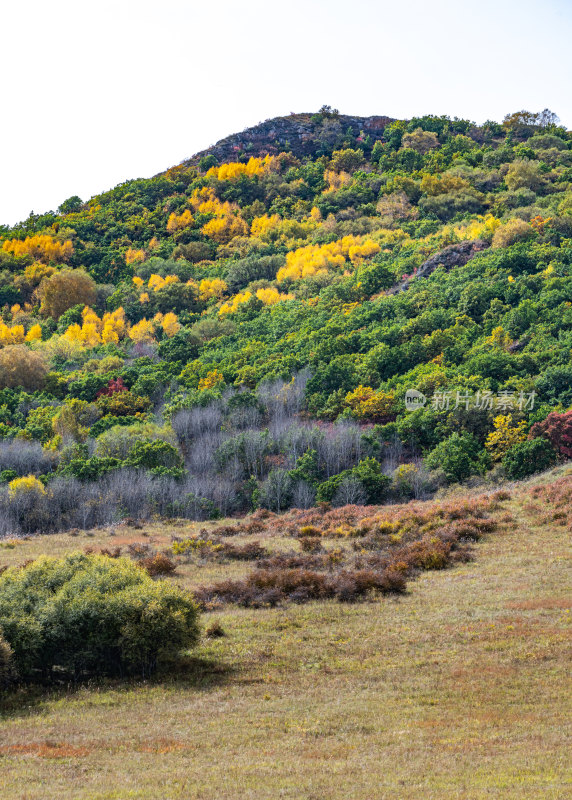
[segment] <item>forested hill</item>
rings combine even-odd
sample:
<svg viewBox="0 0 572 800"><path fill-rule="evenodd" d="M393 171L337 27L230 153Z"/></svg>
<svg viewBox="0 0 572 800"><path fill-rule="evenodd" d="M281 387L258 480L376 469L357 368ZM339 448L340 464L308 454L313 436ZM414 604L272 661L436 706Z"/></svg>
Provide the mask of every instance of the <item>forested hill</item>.
<svg viewBox="0 0 572 800"><path fill-rule="evenodd" d="M374 503L429 494L446 482L520 477L572 456L572 136L550 112L521 112L478 126L468 120L429 116L407 120L349 117L325 106L319 113L284 116L232 136L155 178L128 181L86 202L71 196L56 210L0 230L0 524L7 531L91 525L122 515L208 516L241 512L263 505L276 510L315 503Z"/></svg>

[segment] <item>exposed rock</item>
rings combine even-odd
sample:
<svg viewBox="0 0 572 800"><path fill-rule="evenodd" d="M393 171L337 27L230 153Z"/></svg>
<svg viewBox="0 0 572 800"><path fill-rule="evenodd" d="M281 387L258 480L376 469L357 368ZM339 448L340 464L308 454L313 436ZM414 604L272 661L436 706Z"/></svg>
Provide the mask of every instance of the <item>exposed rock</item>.
<svg viewBox="0 0 572 800"><path fill-rule="evenodd" d="M307 113L275 118L261 123L240 133L233 134L221 140L207 149L196 154L183 163L187 166L196 165L203 156L213 154L220 163L237 160L242 153L256 157L275 154L287 149L298 157L313 155L318 151L321 143L330 137L345 134L349 127L356 137L363 131L374 139L382 137L385 127L395 120L385 116L358 117L342 115L315 115Z"/></svg>
<svg viewBox="0 0 572 800"><path fill-rule="evenodd" d="M407 289L414 278L427 277L436 269L442 265L447 271L457 266L463 266L476 255L475 254L485 249L490 245L482 240L475 240L447 246L426 260L416 271L413 275L404 280L404 281L388 290L388 294L393 294L398 293Z"/></svg>

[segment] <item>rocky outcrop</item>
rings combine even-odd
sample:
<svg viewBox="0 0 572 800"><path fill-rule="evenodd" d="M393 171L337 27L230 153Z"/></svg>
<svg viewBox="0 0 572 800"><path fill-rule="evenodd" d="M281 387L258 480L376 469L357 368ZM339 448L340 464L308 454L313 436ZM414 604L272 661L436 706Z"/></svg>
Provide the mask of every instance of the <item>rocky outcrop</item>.
<svg viewBox="0 0 572 800"><path fill-rule="evenodd" d="M421 277L427 277L436 269L442 265L447 271L455 267L464 265L473 258L475 254L485 249L489 246L484 240L475 240L447 246L426 260L412 275L408 276L405 280L388 290L388 294L395 294L406 290L413 279Z"/></svg>
<svg viewBox="0 0 572 800"><path fill-rule="evenodd" d="M203 156L213 154L220 163L236 160L243 154L259 157L288 150L298 157L315 155L322 143L332 144L350 129L354 136L359 136L361 132L375 139L381 138L385 127L395 120L385 116L355 117L346 115L292 114L288 116L271 119L221 140L207 149L196 154L183 163L187 166L196 165Z"/></svg>

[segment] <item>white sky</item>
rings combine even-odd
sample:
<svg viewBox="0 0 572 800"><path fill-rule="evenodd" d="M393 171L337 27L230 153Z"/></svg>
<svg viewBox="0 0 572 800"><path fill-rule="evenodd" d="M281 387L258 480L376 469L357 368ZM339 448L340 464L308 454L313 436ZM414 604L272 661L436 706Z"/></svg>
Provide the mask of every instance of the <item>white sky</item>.
<svg viewBox="0 0 572 800"><path fill-rule="evenodd" d="M67 197L77 194L84 200L125 180L152 176L230 134L272 117L295 111L316 111L324 102L348 114L405 117L430 113L464 117L481 122L524 108L535 111L548 107L572 128L572 0L292 0L277 3L249 0L202 2L195 0L4 0L1 17L0 224L13 224L29 215L55 209Z"/></svg>

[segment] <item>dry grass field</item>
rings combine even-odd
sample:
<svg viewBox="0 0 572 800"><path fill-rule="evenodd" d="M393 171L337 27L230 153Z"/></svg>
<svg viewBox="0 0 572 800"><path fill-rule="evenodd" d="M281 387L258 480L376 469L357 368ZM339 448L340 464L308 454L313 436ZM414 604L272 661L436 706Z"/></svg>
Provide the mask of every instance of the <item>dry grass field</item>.
<svg viewBox="0 0 572 800"><path fill-rule="evenodd" d="M0 767L2 800L271 800L401 800L562 799L571 797L571 585L572 475L562 468L512 491L493 512L498 527L473 546L473 560L439 570L423 571L407 584L407 592L350 604L331 600L282 604L275 608L244 608L229 604L201 616L205 630L218 622L226 635L206 637L173 677L158 676L152 681L109 682L59 690L21 689L5 697L0 704ZM122 525L111 531L46 536L0 545L0 565L18 564L44 553L55 555L87 547L126 547L142 541L158 549L170 546L172 534L182 538L217 524L176 526L149 524L139 531ZM241 579L254 568L247 562L188 561L168 579L192 588L225 578ZM260 533L230 537L234 545L256 540L274 552L293 549L276 519ZM338 538L327 545L349 547Z"/></svg>

